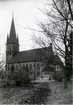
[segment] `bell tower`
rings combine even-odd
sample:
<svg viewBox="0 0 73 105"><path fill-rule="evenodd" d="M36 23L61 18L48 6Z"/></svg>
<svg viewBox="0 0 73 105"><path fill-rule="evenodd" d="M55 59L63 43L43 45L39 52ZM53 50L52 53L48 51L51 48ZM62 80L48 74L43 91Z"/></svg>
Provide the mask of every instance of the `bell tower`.
<svg viewBox="0 0 73 105"><path fill-rule="evenodd" d="M8 35L7 36L6 49L6 62L12 58L15 54L19 52L19 43L18 36L16 36L16 34L14 22L14 17L12 15L12 21L11 25L10 34Z"/></svg>

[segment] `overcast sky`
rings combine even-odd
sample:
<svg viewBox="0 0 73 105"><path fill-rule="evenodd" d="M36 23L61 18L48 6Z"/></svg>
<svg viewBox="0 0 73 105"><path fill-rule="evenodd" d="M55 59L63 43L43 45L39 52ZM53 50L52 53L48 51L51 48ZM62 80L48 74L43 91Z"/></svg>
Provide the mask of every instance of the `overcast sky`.
<svg viewBox="0 0 73 105"><path fill-rule="evenodd" d="M33 48L34 45L32 39L31 41L32 37L31 38L33 31L26 29L22 28L24 27L27 27L38 29L36 17L40 20L42 20L46 19L46 15L45 17L44 15L38 8L38 7L42 9L44 9L45 8L48 1L46 0L0 0L0 52L2 52L2 54L5 50L5 46L6 42L7 32L9 35L10 31L11 24L12 18L12 12L14 13L14 17L16 32L17 33L19 38L20 48L21 52L23 50L25 50ZM20 26L18 25L22 25ZM24 26L22 27L21 26L22 26Z"/></svg>

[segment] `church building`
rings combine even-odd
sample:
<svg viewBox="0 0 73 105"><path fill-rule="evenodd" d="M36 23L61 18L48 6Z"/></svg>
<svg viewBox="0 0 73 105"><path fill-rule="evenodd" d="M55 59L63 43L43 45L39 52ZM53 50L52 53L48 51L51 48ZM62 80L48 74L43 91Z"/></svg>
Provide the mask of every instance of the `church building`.
<svg viewBox="0 0 73 105"><path fill-rule="evenodd" d="M61 60L58 55L55 55L52 48L52 44L50 42L50 46L45 48L46 47L42 48L35 49L23 51L19 51L19 40L17 35L16 34L15 26L14 21L14 20L12 17L11 30L10 28L10 33L11 34L7 35L6 50L6 65L8 73L10 73L10 74L14 71L25 70L26 65L27 66L29 71L29 74L28 74L31 80L32 79L37 79L42 73L43 72L50 71L53 66L55 70L55 71L60 72L62 70L62 66L63 64ZM13 68L15 69L12 69Z"/></svg>

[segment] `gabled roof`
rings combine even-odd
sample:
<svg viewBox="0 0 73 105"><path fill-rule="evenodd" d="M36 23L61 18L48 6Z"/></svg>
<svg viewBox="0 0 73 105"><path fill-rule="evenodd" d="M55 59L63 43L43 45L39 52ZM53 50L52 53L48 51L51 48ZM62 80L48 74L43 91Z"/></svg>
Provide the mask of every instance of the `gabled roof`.
<svg viewBox="0 0 73 105"><path fill-rule="evenodd" d="M48 58L48 62L58 64L63 64L60 58L56 55L55 56L52 49L49 48L51 47L47 47L47 51L45 48L34 49L30 50L22 51L13 56L8 62L9 63L16 63L20 62L18 63L25 62L29 62L36 61L40 61L47 60Z"/></svg>
<svg viewBox="0 0 73 105"><path fill-rule="evenodd" d="M18 53L11 58L8 63L20 62L24 62L37 61L43 60L47 58L50 59L50 58L53 54L53 51L49 48L51 47L47 47L47 50L44 48L35 49L23 51Z"/></svg>
<svg viewBox="0 0 73 105"><path fill-rule="evenodd" d="M51 58L51 62L53 62L53 64L57 65L55 64L59 65L57 64L62 65L63 65L63 63L59 57L58 55L53 55Z"/></svg>

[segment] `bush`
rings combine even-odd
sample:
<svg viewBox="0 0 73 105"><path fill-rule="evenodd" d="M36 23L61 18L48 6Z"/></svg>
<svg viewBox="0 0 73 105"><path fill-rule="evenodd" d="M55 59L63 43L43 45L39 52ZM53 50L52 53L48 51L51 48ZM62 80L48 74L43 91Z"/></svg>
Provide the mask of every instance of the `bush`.
<svg viewBox="0 0 73 105"><path fill-rule="evenodd" d="M0 72L0 79L3 81L5 77L5 73L2 69Z"/></svg>
<svg viewBox="0 0 73 105"><path fill-rule="evenodd" d="M60 74L58 74L54 73L53 75L53 79L57 81L62 81L62 78Z"/></svg>
<svg viewBox="0 0 73 105"><path fill-rule="evenodd" d="M8 76L8 79L11 80L15 81L15 82L17 86L26 84L30 83L30 80L28 74L24 71L16 71L18 72L15 71L11 73L12 74Z"/></svg>

